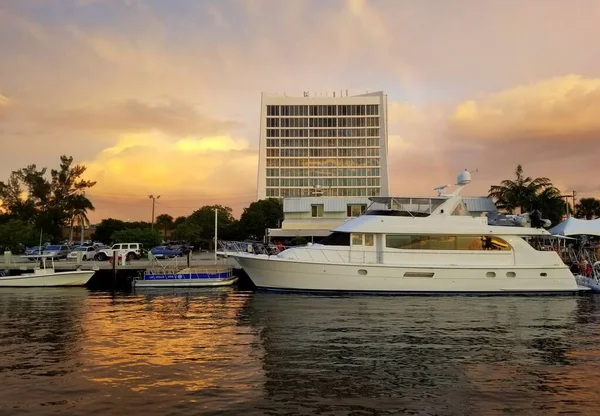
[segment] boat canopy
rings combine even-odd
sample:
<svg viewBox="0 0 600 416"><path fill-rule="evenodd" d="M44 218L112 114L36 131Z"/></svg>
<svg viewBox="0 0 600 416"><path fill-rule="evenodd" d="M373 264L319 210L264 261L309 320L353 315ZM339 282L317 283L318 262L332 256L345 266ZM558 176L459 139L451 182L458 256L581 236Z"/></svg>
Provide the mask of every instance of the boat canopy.
<svg viewBox="0 0 600 416"><path fill-rule="evenodd" d="M552 234L565 236L580 235L600 236L600 219L590 220L579 219L572 217L566 218L566 220L549 230Z"/></svg>

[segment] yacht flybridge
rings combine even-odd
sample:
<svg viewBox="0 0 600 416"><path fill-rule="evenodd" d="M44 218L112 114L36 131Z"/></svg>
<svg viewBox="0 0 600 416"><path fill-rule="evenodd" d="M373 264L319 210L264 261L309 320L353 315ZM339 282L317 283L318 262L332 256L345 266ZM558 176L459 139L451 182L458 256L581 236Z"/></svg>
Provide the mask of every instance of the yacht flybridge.
<svg viewBox="0 0 600 416"><path fill-rule="evenodd" d="M515 218L511 217L490 220L486 217L471 217L460 195L461 189L472 181L468 170L458 174L456 189L448 195L443 192L445 187L436 188L439 196L428 198L395 198L373 197L371 209L357 218L348 221L332 230L332 234L320 243L290 248L274 255L225 250L227 254L235 258L259 289L287 291L320 291L430 294L437 293L473 293L504 294L537 293L541 294L572 293L580 290L573 275L555 251L539 251L527 242L533 237L552 237L543 227L549 225L536 213ZM504 222L504 225L489 225Z"/></svg>

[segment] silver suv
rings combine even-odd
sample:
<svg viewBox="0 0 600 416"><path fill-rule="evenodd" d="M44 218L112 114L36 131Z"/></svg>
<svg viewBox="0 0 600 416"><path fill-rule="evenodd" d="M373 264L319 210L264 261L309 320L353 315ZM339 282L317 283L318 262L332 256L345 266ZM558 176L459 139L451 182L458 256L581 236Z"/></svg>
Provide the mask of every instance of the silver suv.
<svg viewBox="0 0 600 416"><path fill-rule="evenodd" d="M52 258L57 259L57 260L62 258L66 259L70 251L69 247L65 245L47 245L43 250L43 255L47 255Z"/></svg>

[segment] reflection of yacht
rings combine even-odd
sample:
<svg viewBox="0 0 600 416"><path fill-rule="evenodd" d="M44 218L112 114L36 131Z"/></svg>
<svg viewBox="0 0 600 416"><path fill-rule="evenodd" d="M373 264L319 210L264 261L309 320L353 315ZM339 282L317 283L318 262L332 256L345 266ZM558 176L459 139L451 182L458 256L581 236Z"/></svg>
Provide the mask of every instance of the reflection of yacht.
<svg viewBox="0 0 600 416"><path fill-rule="evenodd" d="M489 414L492 403L505 407L508 400L515 413L541 413L533 411L534 401L540 399L540 391L549 392L561 382L561 377L546 376L559 363L564 363L576 347L570 340L578 333L576 322L582 316L593 316L595 309L586 314L578 314L582 304L587 305L592 298L559 296L515 298L507 297L465 297L458 302L452 297L420 298L282 295L256 293L250 296L239 318L242 325L249 323L261 336L254 355L261 357L264 374L264 399L256 407L263 409L264 413L317 414L328 408L340 414L352 414L358 407L366 414L412 413L444 414ZM543 395L543 404L549 406L581 393L566 382L561 393ZM523 368L535 368L539 371L523 371Z"/></svg>
<svg viewBox="0 0 600 416"><path fill-rule="evenodd" d="M275 255L240 252L228 252L244 269L257 287L272 290L435 293L562 293L579 291L572 274L556 253L536 250L523 238L533 236L550 236L544 228L491 226L486 217L475 218L470 216L459 194L461 189L471 181L471 174L466 171L459 174L455 191L446 195L440 191L437 198L412 199L406 206L397 202L397 198L371 197L372 202L386 205L386 210L373 210L334 229L332 234L319 244L291 248ZM428 210L414 214L417 206L428 206Z"/></svg>

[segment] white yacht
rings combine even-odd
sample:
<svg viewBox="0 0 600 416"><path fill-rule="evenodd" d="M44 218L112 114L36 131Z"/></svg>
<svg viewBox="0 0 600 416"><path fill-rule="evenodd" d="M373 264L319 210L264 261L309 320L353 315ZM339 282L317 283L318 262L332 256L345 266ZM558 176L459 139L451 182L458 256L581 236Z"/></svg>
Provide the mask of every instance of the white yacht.
<svg viewBox="0 0 600 416"><path fill-rule="evenodd" d="M457 293L500 294L538 293L543 294L574 293L580 290L572 273L555 251L538 251L526 241L531 237L552 236L546 229L530 227L528 215L513 221L514 226L489 225L487 217L471 217L460 195L461 189L471 181L471 174L466 171L459 173L454 193L444 194L444 187L437 188L438 198L394 198L372 197L373 204L386 205L385 209L372 209L332 230L332 234L320 243L290 248L274 255L226 250L226 254L235 258L258 288L277 291L356 292L427 294ZM542 220L540 224L549 225Z"/></svg>

